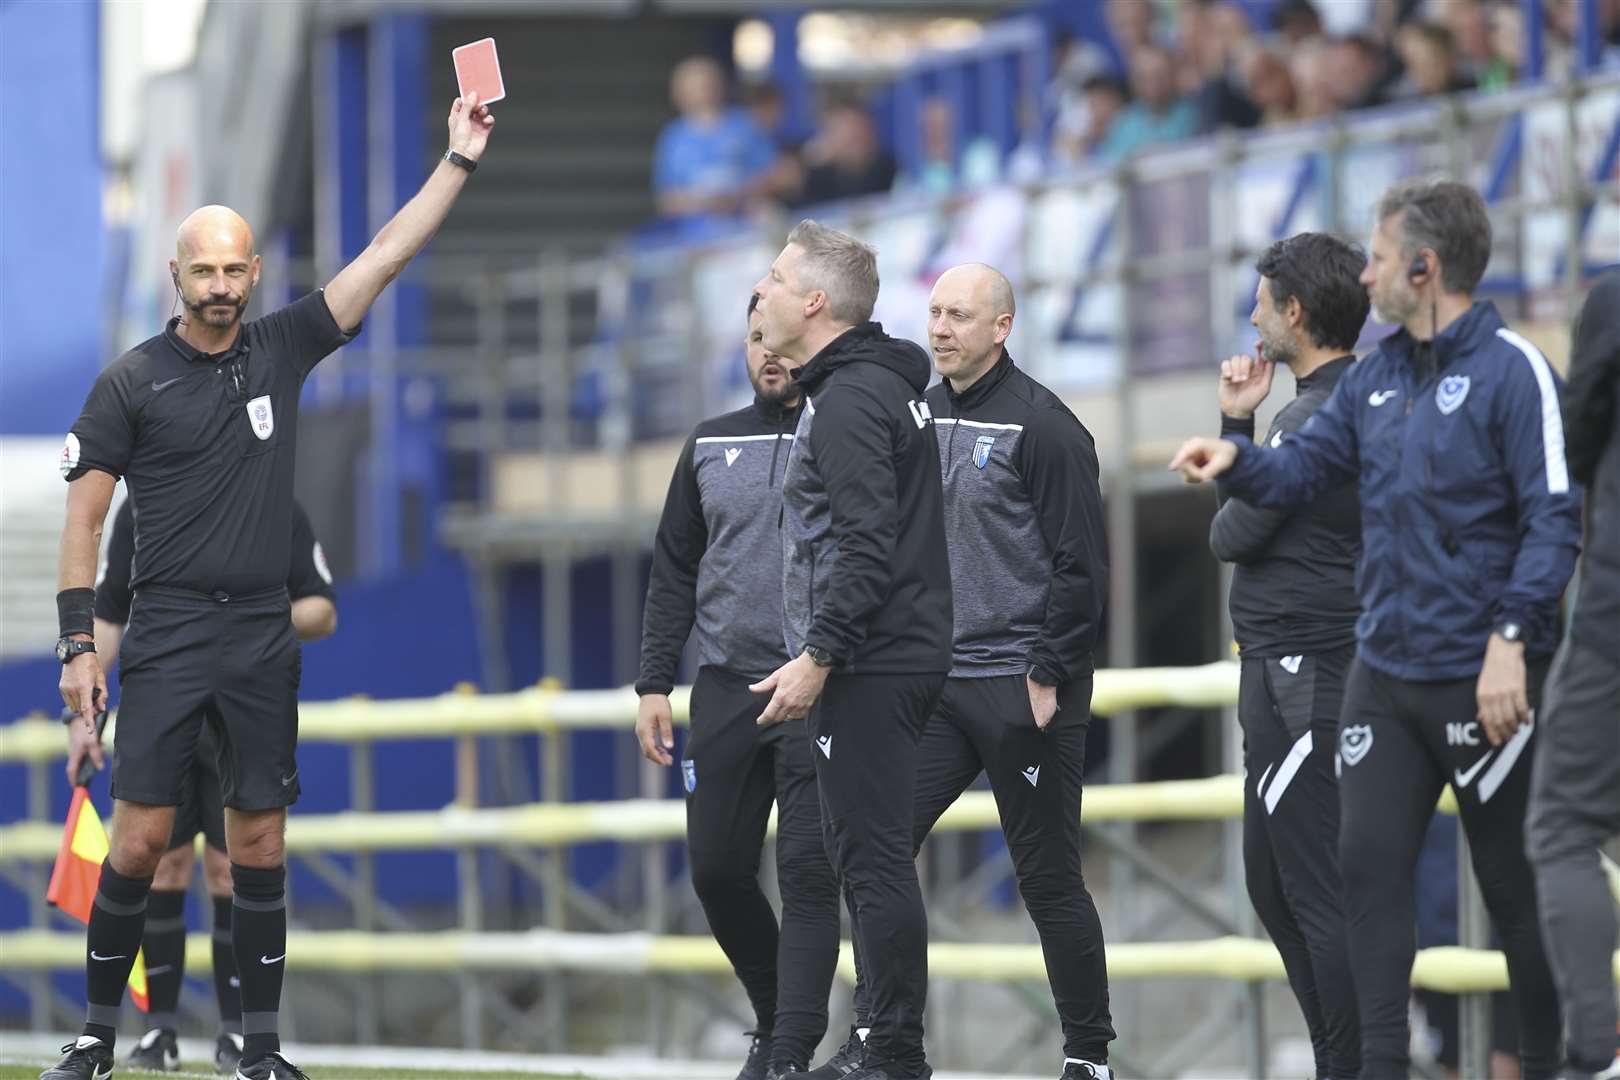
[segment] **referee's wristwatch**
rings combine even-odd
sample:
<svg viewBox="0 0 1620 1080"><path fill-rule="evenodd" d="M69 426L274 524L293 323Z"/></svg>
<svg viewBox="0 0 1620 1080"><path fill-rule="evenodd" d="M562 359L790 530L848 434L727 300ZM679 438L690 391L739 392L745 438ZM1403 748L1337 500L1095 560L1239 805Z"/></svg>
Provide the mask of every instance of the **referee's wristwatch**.
<svg viewBox="0 0 1620 1080"><path fill-rule="evenodd" d="M56 646L56 658L64 665L79 655L96 651L94 640L80 640L65 636L58 639Z"/></svg>
<svg viewBox="0 0 1620 1080"><path fill-rule="evenodd" d="M836 658L827 650L814 645L806 644L802 655L808 656L817 667L830 668L836 665Z"/></svg>
<svg viewBox="0 0 1620 1080"><path fill-rule="evenodd" d="M1514 643L1522 643L1522 627L1518 622L1510 620L1501 620L1494 626L1494 633L1506 641Z"/></svg>

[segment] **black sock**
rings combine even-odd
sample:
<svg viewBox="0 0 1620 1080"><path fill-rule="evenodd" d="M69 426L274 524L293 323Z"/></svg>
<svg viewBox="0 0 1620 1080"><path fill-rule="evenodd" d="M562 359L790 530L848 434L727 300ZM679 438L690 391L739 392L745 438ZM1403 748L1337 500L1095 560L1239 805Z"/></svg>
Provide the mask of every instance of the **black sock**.
<svg viewBox="0 0 1620 1080"><path fill-rule="evenodd" d="M185 891L152 889L149 896L143 939L150 1005L148 1019L148 1027L174 1029L184 971L186 927L184 917Z"/></svg>
<svg viewBox="0 0 1620 1080"><path fill-rule="evenodd" d="M233 900L231 896L213 897L213 922L212 945L213 977L223 1032L240 1035L242 1031L242 1000L232 941L232 924Z"/></svg>
<svg viewBox="0 0 1620 1080"><path fill-rule="evenodd" d="M83 1033L97 1037L110 1047L114 1045L118 1020L125 989L141 941L152 877L130 878L118 873L108 859L104 861L87 933L87 1011Z"/></svg>
<svg viewBox="0 0 1620 1080"><path fill-rule="evenodd" d="M231 870L234 887L232 939L240 983L244 1042L242 1062L247 1065L279 1049L278 1016L286 953L285 867L249 868L232 862Z"/></svg>

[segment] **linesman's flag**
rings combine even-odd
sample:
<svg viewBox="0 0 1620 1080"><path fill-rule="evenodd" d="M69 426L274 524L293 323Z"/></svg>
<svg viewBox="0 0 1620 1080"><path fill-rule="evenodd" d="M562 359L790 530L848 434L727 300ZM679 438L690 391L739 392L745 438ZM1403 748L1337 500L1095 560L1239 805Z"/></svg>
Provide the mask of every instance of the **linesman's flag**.
<svg viewBox="0 0 1620 1080"><path fill-rule="evenodd" d="M99 882L102 864L109 852L109 842L100 817L84 786L76 786L68 813L62 840L47 890L47 901L69 915L88 925ZM128 983L131 999L142 1012L150 1011L144 954L138 950Z"/></svg>

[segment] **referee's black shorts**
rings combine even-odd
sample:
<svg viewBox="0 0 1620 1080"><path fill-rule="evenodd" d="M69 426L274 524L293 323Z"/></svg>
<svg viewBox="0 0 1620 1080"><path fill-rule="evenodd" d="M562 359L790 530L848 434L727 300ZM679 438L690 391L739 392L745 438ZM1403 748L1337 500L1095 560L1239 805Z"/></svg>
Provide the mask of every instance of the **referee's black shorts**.
<svg viewBox="0 0 1620 1080"><path fill-rule="evenodd" d="M297 694L301 670L301 656L284 587L244 596L213 595L163 587L144 587L136 592L120 658L120 703L112 789L115 799L154 805L179 805L184 801L205 723L217 743L218 782L224 806L252 812L283 807L295 802L300 792L295 755L297 739Z"/></svg>
<svg viewBox="0 0 1620 1080"><path fill-rule="evenodd" d="M169 846L171 850L192 845L197 835L202 834L208 846L222 852L227 852L218 756L219 742L208 723L203 723L191 767L183 780L181 800L177 808Z"/></svg>

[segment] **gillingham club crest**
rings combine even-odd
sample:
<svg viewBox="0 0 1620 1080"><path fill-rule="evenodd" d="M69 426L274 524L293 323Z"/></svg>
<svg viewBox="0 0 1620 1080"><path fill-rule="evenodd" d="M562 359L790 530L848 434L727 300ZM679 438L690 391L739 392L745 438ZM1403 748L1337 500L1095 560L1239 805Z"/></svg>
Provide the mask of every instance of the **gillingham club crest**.
<svg viewBox="0 0 1620 1080"><path fill-rule="evenodd" d="M268 394L250 400L245 407L249 417L253 432L260 441L267 440L273 432L274 422L271 399Z"/></svg>
<svg viewBox="0 0 1620 1080"><path fill-rule="evenodd" d="M1436 388L1436 404L1442 415L1448 415L1456 411L1463 403L1470 388L1470 378L1464 374L1443 377Z"/></svg>
<svg viewBox="0 0 1620 1080"><path fill-rule="evenodd" d="M981 470L986 467L995 441L995 437L989 436L979 436L975 443L972 459L975 467Z"/></svg>

